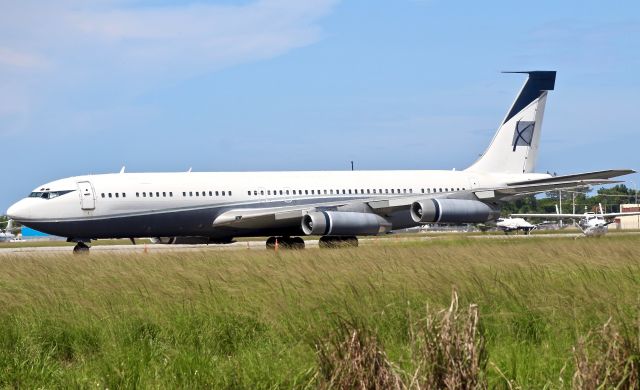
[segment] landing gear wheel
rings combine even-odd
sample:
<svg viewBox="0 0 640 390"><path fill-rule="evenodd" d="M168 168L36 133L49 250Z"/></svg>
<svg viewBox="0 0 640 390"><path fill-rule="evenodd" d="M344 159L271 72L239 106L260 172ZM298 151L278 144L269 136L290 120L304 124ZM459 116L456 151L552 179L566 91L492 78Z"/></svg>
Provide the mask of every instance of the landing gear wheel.
<svg viewBox="0 0 640 390"><path fill-rule="evenodd" d="M74 248L73 249L73 253L76 254L89 254L89 246L88 246L83 242L78 242Z"/></svg>
<svg viewBox="0 0 640 390"><path fill-rule="evenodd" d="M300 237L269 237L266 242L266 249L270 250L274 250L276 246L276 239L279 248L284 249L291 249L300 250L305 248L305 244L304 240Z"/></svg>
<svg viewBox="0 0 640 390"><path fill-rule="evenodd" d="M353 236L324 236L319 239L319 248L331 248L354 247L358 247L358 241L357 237Z"/></svg>
<svg viewBox="0 0 640 390"><path fill-rule="evenodd" d="M292 237L290 240L290 248L293 249L300 250L305 249L305 244L304 240L300 237Z"/></svg>

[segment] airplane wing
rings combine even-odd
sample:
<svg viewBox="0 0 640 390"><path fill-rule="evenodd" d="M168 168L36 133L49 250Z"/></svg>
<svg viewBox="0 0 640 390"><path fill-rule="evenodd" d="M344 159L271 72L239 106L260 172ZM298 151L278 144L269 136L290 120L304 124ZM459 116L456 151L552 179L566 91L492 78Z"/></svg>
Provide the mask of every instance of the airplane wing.
<svg viewBox="0 0 640 390"><path fill-rule="evenodd" d="M268 227L291 226L300 224L301 219L305 214L315 211L328 211L333 210L367 212L385 216L397 211L408 210L414 202L429 199L475 199L489 202L504 201L521 196L554 190L584 187L594 185L620 183L609 178L635 172L631 170L607 170L533 180L509 183L503 186L482 188L452 193L409 194L386 198L380 198L348 199L330 202L321 202L302 205L256 208L240 208L227 210L215 218L212 225L251 229ZM580 218L584 215L562 214L559 218ZM535 216L546 218L558 217L558 214L540 214ZM517 215L512 216L527 216L532 217L535 215Z"/></svg>
<svg viewBox="0 0 640 390"><path fill-rule="evenodd" d="M604 217L606 219L615 218L625 216L631 216L640 215L640 212L622 212L620 213L609 213L601 214L600 216Z"/></svg>
<svg viewBox="0 0 640 390"><path fill-rule="evenodd" d="M585 217L585 214L558 214L554 213L544 214L538 214L532 213L530 214L511 214L512 217L521 217L544 218L556 218L560 219L565 218L581 218ZM592 215L603 218L608 219L624 216L631 216L640 215L640 212L626 212L624 213L616 213L596 214L592 214Z"/></svg>
<svg viewBox="0 0 640 390"><path fill-rule="evenodd" d="M513 184L508 184L502 187L477 189L473 190L474 194L481 200L501 200L506 201L512 198L549 191L585 187L596 185L613 184L622 182L606 179L586 179L582 180L565 180L525 183L520 182Z"/></svg>
<svg viewBox="0 0 640 390"><path fill-rule="evenodd" d="M560 219L583 218L586 214L567 214L547 213L532 213L528 214L511 214L511 217L530 218L539 218Z"/></svg>

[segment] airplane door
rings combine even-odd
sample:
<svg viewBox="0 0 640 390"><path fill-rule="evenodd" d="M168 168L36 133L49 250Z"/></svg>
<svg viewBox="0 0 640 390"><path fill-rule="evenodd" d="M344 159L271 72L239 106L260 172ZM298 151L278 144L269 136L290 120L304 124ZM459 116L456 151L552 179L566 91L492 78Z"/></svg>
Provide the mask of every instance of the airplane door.
<svg viewBox="0 0 640 390"><path fill-rule="evenodd" d="M95 209L95 196L93 188L90 182L87 181L77 182L80 193L81 205L82 210L91 210Z"/></svg>

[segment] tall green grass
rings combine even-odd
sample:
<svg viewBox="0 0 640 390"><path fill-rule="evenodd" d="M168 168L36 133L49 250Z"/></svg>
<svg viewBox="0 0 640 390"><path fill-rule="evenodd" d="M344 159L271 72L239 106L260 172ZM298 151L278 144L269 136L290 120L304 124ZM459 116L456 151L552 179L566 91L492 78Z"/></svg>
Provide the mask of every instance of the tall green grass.
<svg viewBox="0 0 640 390"><path fill-rule="evenodd" d="M618 324L636 324L640 294L640 239L636 236L611 236L601 239L556 239L494 240L453 239L428 241L378 240L354 249L287 251L216 251L133 254L95 254L79 257L69 254L0 256L0 387L137 387L312 388L318 385L317 341L331 336L337 320L360 324L373 336L399 371L412 373L416 368L411 342L411 327L430 311L449 307L452 288L457 290L461 307L477 304L488 357L487 374L489 387L570 387L575 367L573 348L586 335L613 317Z"/></svg>

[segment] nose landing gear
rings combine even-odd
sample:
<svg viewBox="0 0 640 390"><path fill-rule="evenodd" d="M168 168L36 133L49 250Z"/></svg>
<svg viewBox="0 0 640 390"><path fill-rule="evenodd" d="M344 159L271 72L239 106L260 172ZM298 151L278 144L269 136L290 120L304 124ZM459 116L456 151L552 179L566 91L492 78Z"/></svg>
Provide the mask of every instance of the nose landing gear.
<svg viewBox="0 0 640 390"><path fill-rule="evenodd" d="M74 248L73 249L73 253L76 254L88 254L89 252L90 247L89 245L91 241L90 239L89 239L68 238L66 242L75 242L76 244Z"/></svg>
<svg viewBox="0 0 640 390"><path fill-rule="evenodd" d="M74 248L73 249L73 253L76 254L88 254L90 249L90 248L86 243L82 242L78 242Z"/></svg>

